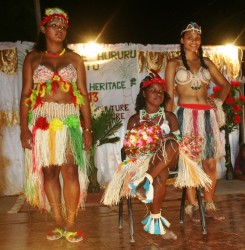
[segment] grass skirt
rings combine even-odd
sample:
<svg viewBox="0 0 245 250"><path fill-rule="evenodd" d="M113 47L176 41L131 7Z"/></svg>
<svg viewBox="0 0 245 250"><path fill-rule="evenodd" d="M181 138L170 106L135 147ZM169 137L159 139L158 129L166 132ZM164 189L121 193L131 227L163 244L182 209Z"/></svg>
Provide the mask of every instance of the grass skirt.
<svg viewBox="0 0 245 250"><path fill-rule="evenodd" d="M113 176L104 193L101 202L105 205L111 206L116 205L120 202L121 198L124 197L134 196L132 193L132 189L129 188L129 184L144 177L149 167L150 162L154 157L158 157L157 154L161 152L163 160L167 160L167 156L165 150L165 145L168 140L173 140L173 138L165 138L160 145L158 149L155 153L143 154L130 158L128 157L122 162L118 165L117 170Z"/></svg>
<svg viewBox="0 0 245 250"><path fill-rule="evenodd" d="M29 115L29 128L32 134L32 150L25 149L25 168L26 172L25 189L25 194L27 199L30 204L42 210L51 210L44 190L44 178L42 168L50 166L61 166L66 163L66 156L68 151L71 151L73 155L75 163L78 167L80 190L79 207L84 207L84 205L87 193L88 179L87 174L88 162L88 158L83 148L82 129L80 123L79 107L76 107L72 104L65 104L49 103L45 102L44 104L31 111ZM62 178L60 175L61 185L62 183Z"/></svg>
<svg viewBox="0 0 245 250"><path fill-rule="evenodd" d="M221 139L220 131L216 112L208 105L198 105L198 107L193 104L186 107L179 107L177 113L182 139L180 143L179 171L175 186L178 187L203 187L207 189L211 186L211 181L202 168L202 160L210 159L211 158L217 159L225 154L223 145L225 145Z"/></svg>

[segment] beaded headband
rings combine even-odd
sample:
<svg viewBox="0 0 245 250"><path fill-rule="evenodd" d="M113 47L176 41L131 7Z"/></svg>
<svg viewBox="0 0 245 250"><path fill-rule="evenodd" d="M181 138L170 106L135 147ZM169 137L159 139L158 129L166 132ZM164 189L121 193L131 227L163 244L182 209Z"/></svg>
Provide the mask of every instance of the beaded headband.
<svg viewBox="0 0 245 250"><path fill-rule="evenodd" d="M142 86L140 87L145 88L150 85L156 83L161 83L163 86L165 92L166 90L166 85L165 80L160 77L157 73L156 71L152 70L150 71L153 73L153 77L150 80L142 82Z"/></svg>
<svg viewBox="0 0 245 250"><path fill-rule="evenodd" d="M196 22L190 22L185 29L181 31L181 36L184 32L189 31L195 31L199 33L200 34L202 33L201 28Z"/></svg>
<svg viewBox="0 0 245 250"><path fill-rule="evenodd" d="M45 11L45 15L46 15L43 19L41 23L41 26L43 26L50 20L55 17L60 18L61 21L65 23L65 24L68 29L68 17L67 13L65 13L62 9L58 8L47 8Z"/></svg>

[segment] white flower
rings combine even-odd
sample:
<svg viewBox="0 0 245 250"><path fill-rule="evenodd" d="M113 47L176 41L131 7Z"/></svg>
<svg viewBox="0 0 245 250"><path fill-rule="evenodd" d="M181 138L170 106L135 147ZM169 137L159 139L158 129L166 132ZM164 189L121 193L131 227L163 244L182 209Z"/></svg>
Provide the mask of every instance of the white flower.
<svg viewBox="0 0 245 250"><path fill-rule="evenodd" d="M68 17L67 18L67 13L65 13L62 9L55 7L57 8L47 8L45 11L45 13L47 16L55 14L59 14L64 15L67 19Z"/></svg>
<svg viewBox="0 0 245 250"><path fill-rule="evenodd" d="M102 106L96 107L96 103L95 102L91 102L90 104L92 117L95 119L98 119L101 115L104 110L105 110L104 107L105 106L100 105Z"/></svg>

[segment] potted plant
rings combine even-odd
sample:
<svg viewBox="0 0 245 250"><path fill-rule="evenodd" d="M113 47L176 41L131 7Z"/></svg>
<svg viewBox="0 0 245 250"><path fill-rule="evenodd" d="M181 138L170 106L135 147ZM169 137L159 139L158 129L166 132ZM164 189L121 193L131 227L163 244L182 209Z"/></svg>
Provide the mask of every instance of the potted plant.
<svg viewBox="0 0 245 250"><path fill-rule="evenodd" d="M104 144L109 143L115 143L119 141L120 137L114 135L119 129L122 125L122 121L117 117L116 118L115 112L111 109L106 109L102 106L96 107L96 103L92 101L90 107L91 105L92 123L92 134L93 142L92 147L90 153L90 160L89 158L90 163L89 176L90 183L88 189L89 192L100 192L100 186L97 180L97 168L94 161L94 156L96 148Z"/></svg>

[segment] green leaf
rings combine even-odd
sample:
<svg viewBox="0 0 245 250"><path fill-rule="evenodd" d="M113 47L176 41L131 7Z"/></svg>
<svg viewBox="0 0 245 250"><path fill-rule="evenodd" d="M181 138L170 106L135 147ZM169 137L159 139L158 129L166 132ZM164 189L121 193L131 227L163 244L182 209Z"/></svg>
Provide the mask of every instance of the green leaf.
<svg viewBox="0 0 245 250"><path fill-rule="evenodd" d="M101 115L98 118L94 119L93 117L92 122L93 138L93 142L95 145L98 141L98 145L101 145L107 143L114 143L120 140L120 138L118 137L112 137L118 130L122 125L122 121L118 118L115 118L115 113L113 110L109 109L104 111L103 111Z"/></svg>

